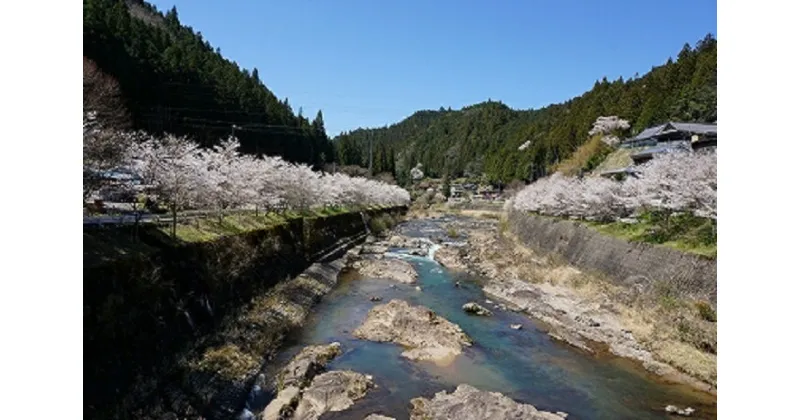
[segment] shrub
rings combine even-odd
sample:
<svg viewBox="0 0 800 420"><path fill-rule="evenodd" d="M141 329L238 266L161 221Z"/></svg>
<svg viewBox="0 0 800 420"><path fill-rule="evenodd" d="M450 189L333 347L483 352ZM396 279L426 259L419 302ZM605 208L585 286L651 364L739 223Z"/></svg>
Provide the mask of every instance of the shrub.
<svg viewBox="0 0 800 420"><path fill-rule="evenodd" d="M708 302L703 301L695 302L695 306L701 318L702 319L709 322L716 322L716 312L711 306Z"/></svg>

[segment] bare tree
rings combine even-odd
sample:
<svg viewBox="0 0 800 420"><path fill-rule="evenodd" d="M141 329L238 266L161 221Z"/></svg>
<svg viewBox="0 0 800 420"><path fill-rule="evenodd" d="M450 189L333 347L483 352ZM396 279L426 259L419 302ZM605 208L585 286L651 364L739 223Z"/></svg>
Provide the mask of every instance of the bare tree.
<svg viewBox="0 0 800 420"><path fill-rule="evenodd" d="M98 121L96 112L84 113L83 124L84 131L83 148L83 196L84 202L94 193L98 191L104 186L108 184L109 178L109 172L124 166L128 163L130 157L128 153L132 144L136 142L137 133L126 133L109 130Z"/></svg>
<svg viewBox="0 0 800 420"><path fill-rule="evenodd" d="M125 107L121 89L119 83L112 77L101 70L95 62L84 57L83 62L83 102L84 112L91 111L97 113L97 118L104 122L105 128L115 130L121 130L130 128L130 117Z"/></svg>

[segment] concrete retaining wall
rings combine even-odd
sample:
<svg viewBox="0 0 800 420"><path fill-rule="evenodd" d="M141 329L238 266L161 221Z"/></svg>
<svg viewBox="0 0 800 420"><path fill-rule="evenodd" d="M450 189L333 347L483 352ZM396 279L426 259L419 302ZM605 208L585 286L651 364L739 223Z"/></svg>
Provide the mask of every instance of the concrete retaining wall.
<svg viewBox="0 0 800 420"><path fill-rule="evenodd" d="M509 229L526 245L541 252L557 254L571 264L584 270L599 272L620 284L637 288L642 291L661 288L682 297L707 300L716 306L717 288L717 269L715 260L682 252L665 247L644 243L630 242L599 233L575 222L552 219L516 211L509 214Z"/></svg>

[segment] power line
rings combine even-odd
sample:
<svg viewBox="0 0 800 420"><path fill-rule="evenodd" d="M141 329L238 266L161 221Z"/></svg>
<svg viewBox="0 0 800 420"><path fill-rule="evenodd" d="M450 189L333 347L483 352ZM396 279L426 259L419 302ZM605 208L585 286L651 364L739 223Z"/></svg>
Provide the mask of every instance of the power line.
<svg viewBox="0 0 800 420"><path fill-rule="evenodd" d="M181 126L188 127L201 128L212 129L221 131L231 129L234 124L228 125L218 125L198 123L182 123ZM278 132L256 127L245 127L236 125L235 131L243 131L259 133L266 134L277 134ZM281 128L288 129L292 127L275 127L277 128ZM291 130L287 130L286 132L291 132Z"/></svg>
<svg viewBox="0 0 800 420"><path fill-rule="evenodd" d="M286 125L281 125L252 122L245 122L226 120L215 120L191 117L179 117L170 122L175 124L186 125L190 125L193 123L200 123L205 126L217 126L217 128L224 129L230 128L231 126L236 125L238 130L259 130L263 131L273 129L278 129L300 131L305 131L305 128ZM141 115L146 118L154 120L162 117L161 115L154 113L146 113Z"/></svg>

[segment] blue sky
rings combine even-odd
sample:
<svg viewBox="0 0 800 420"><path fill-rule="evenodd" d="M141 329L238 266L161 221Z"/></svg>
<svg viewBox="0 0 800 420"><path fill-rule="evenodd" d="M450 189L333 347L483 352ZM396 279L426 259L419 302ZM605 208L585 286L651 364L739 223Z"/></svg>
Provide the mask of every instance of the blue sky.
<svg viewBox="0 0 800 420"><path fill-rule="evenodd" d="M181 23L191 26L228 58L249 69L258 68L261 80L280 98L288 97L295 112L302 106L304 115L311 118L321 107L329 135L333 136L345 130L393 124L421 109L458 108L492 98L517 109L537 108L569 99L590 89L596 79L643 74L677 54L686 41L692 46L707 33L717 34L716 1L704 0L639 1L545 0L279 0L161 0L153 2L163 12L176 5Z"/></svg>

